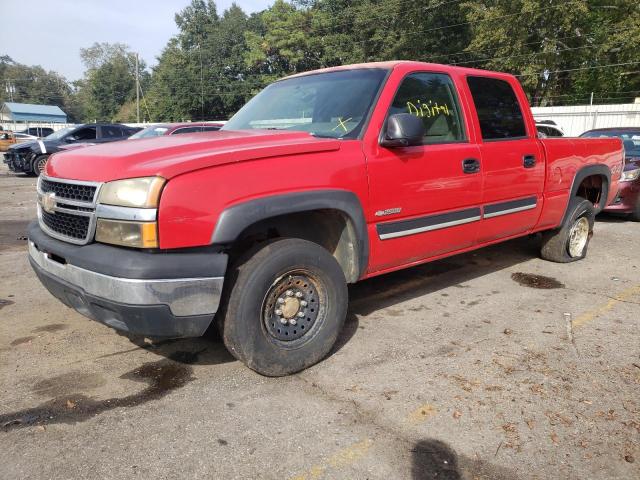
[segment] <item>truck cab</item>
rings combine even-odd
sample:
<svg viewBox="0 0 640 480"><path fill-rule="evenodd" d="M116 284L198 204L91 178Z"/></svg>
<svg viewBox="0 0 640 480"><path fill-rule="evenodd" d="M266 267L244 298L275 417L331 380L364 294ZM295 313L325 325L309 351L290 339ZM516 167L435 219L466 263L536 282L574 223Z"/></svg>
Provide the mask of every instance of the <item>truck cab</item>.
<svg viewBox="0 0 640 480"><path fill-rule="evenodd" d="M526 97L516 78L508 74L417 62L384 62L331 68L292 76L271 84L238 111L220 131L209 134L166 136L111 144L55 154L50 158L38 185L38 217L29 230L30 262L45 286L64 303L87 316L119 330L150 336L185 337L202 335L208 328L218 327L230 353L263 375L277 376L297 372L321 360L332 348L343 324L348 306L347 284L524 235L541 232L541 257L563 263L584 259L593 230L594 216L614 199L623 164L622 143L616 139L539 139Z"/></svg>

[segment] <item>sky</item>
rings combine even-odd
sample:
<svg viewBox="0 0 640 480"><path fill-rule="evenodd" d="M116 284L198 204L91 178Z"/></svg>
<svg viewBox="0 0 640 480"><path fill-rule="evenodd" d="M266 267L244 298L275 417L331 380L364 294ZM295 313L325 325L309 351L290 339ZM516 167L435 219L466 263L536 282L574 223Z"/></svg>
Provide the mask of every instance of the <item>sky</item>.
<svg viewBox="0 0 640 480"><path fill-rule="evenodd" d="M156 59L171 36L177 33L173 15L189 4L189 0L31 0L26 3L14 0L0 0L2 19L0 26L0 55L8 55L16 62L31 65L39 65L48 70L55 70L71 81L81 78L84 70L79 53L80 49L91 46L95 42L125 43L150 65L156 65ZM237 4L247 13L263 10L272 4L274 0L235 0ZM232 4L232 0L216 0L219 14Z"/></svg>

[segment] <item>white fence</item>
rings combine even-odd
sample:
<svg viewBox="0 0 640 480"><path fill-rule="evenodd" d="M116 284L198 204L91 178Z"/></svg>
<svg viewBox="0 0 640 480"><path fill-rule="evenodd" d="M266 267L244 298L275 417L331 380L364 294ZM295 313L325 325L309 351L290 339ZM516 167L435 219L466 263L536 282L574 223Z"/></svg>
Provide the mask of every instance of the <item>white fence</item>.
<svg viewBox="0 0 640 480"><path fill-rule="evenodd" d="M567 136L577 136L586 131L595 128L618 127L640 127L640 103L633 104L593 105L558 107L533 107L532 111L536 121L547 120L552 120L561 127ZM34 123L27 124L23 123L8 123L2 122L0 125L6 130L21 130L29 126L52 127L55 131L73 124L47 123L38 124ZM127 123L127 125L144 127L150 124Z"/></svg>
<svg viewBox="0 0 640 480"><path fill-rule="evenodd" d="M563 129L566 136L577 136L586 131L596 128L621 127L640 127L640 103L632 104L570 106L564 107L533 107L532 111L536 121L545 120L552 120Z"/></svg>
<svg viewBox="0 0 640 480"><path fill-rule="evenodd" d="M49 127L56 131L76 124L70 123L39 123L31 122L33 123L11 122L0 122L0 126L5 130L16 131L24 130L29 127ZM146 127L160 122L154 122L150 123L125 123L125 125L136 127ZM217 120L204 121L225 124L226 120L219 121Z"/></svg>

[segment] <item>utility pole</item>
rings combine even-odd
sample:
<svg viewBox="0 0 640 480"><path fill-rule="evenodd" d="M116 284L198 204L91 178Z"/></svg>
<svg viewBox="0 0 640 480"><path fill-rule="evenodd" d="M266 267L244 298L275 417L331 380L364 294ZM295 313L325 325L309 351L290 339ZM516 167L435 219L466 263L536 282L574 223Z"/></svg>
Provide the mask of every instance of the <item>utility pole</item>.
<svg viewBox="0 0 640 480"><path fill-rule="evenodd" d="M593 105L594 93L595 92L591 92L590 100L590 104L591 106Z"/></svg>
<svg viewBox="0 0 640 480"><path fill-rule="evenodd" d="M140 123L140 100L139 95L140 91L139 74L139 64L138 53L136 53L135 56L135 69L136 91L136 107L137 123Z"/></svg>
<svg viewBox="0 0 640 480"><path fill-rule="evenodd" d="M11 80L6 80L6 85L5 89L8 94L9 94L10 100L12 102L14 101L13 96L14 91L15 93L15 86L9 81Z"/></svg>

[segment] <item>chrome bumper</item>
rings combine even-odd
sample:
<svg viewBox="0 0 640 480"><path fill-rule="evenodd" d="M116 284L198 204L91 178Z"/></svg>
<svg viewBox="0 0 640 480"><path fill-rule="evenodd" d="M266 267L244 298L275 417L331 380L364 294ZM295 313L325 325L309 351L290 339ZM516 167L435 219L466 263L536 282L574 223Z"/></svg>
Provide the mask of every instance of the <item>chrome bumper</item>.
<svg viewBox="0 0 640 480"><path fill-rule="evenodd" d="M212 315L218 310L224 277L165 279L142 280L114 277L94 272L69 264L64 264L56 261L47 254L38 250L34 243L29 241L29 255L33 262L46 272L80 289L89 294L110 301L132 305L167 305L174 316Z"/></svg>

